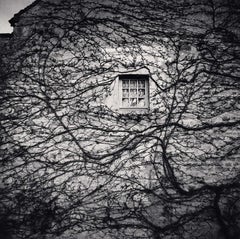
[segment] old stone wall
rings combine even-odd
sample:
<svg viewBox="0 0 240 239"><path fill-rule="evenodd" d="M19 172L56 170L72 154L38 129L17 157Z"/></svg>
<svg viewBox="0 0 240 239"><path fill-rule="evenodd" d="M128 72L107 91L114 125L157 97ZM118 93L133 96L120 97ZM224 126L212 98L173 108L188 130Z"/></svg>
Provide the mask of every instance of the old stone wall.
<svg viewBox="0 0 240 239"><path fill-rule="evenodd" d="M215 225L213 208L215 193L209 190L236 179L240 169L239 156L239 123L240 117L239 82L229 77L218 76L214 74L215 68L209 73L208 62L198 44L184 45L175 37L165 38L153 35L151 39L139 37L135 39L130 30L140 30L138 24L129 30L127 17L118 25L121 14L109 11L102 12L96 2L91 1L83 8L75 9L75 1L58 4L54 0L46 9L43 0L43 5L38 5L22 15L15 24L9 60L10 75L8 92L14 100L4 103L8 117L4 123L10 130L12 154L16 160L15 174L18 190L38 192L38 188L52 189L46 200L58 194L56 205L68 208L69 221L78 219L82 222L81 229L85 229L85 224L95 212L100 225L105 219L103 215L107 202L112 212L112 217L129 224L132 219L122 220L119 212L133 213L136 217L133 221L142 222L140 215L151 221L148 225L164 228L172 223L173 229L176 221L183 225L184 230L194 229L192 233L202 239L213 228L218 231L209 221ZM134 109L121 110L119 104L119 76L125 74L141 74L149 76L149 109L142 110ZM202 208L204 216L183 220L186 215L197 213ZM12 185L12 170L6 172L7 184ZM196 196L196 191L204 187L208 188ZM130 10L125 7L122 14L127 16ZM182 232L188 239L191 233ZM177 199L184 193L188 196ZM204 234L198 227L201 223ZM9 41L4 39L1 44L5 44ZM88 13L87 22L83 16ZM100 192L92 196L90 192ZM111 6L107 0L107 9ZM94 5L95 11L90 11ZM194 34L199 31L194 29Z"/></svg>

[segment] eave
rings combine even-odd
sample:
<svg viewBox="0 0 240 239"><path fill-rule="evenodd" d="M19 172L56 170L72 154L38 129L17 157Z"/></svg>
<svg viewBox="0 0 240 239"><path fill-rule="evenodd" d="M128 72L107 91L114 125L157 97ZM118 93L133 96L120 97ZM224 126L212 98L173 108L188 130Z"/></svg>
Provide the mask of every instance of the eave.
<svg viewBox="0 0 240 239"><path fill-rule="evenodd" d="M14 15L9 21L10 24L13 28L15 25L19 20L22 14L23 14L28 11L35 6L41 1L43 0L36 0L31 4L29 5L25 8L21 10L17 13L15 14Z"/></svg>

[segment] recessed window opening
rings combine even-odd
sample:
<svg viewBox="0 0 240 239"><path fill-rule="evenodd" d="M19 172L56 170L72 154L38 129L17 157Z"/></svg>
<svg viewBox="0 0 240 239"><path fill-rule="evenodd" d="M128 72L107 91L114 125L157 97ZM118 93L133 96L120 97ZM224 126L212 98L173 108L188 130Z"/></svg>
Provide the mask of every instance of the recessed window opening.
<svg viewBox="0 0 240 239"><path fill-rule="evenodd" d="M148 91L149 87L149 79L148 75L120 75L119 78L120 88L120 108L148 108L149 104L149 95Z"/></svg>

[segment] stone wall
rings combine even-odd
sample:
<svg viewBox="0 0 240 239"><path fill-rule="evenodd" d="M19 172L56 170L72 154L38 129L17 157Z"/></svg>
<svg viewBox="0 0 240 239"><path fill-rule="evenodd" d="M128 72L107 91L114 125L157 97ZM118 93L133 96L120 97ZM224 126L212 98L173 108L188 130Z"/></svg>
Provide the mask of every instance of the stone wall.
<svg viewBox="0 0 240 239"><path fill-rule="evenodd" d="M163 38L157 34L150 38L134 38L129 31L128 21L123 18L122 26L117 25L115 20L122 17L110 12L101 12L98 7L90 13L88 21L82 21L82 15L86 14L97 2L91 1L83 8L74 8L75 1L55 5L56 1L52 1L48 8L39 5L24 13L16 22L12 42L12 53L9 59L11 75L8 80L10 94L14 100L6 103L8 118L4 122L10 128L12 156L16 159L15 165L25 165L16 170L14 176L19 190L38 193L40 187L47 195L49 188L54 192L39 199L48 201L57 194L56 206L70 208L66 213L71 220L79 219L81 229L86 227L92 212L98 220L96 227L104 225L104 209L108 203L113 217L126 223L133 222L127 218L125 222L118 211L137 216L132 220L139 223L144 229L163 228L174 228L175 221L180 221L179 233L190 238L192 233L181 232L182 228L198 235L202 233L198 226L206 231L198 238L203 238L214 226L209 221L217 224L214 215L213 208L215 192L210 190L235 180L240 170L239 155L239 83L230 77L219 77L211 73L206 73L209 63L203 50L195 43L185 48L176 37ZM148 74L150 80L149 95L150 105L148 111L128 110L123 112L119 107L119 88L118 75L125 74ZM197 212L202 208L204 212L198 217L181 222L184 217ZM11 167L6 181L11 185L12 174ZM123 15L129 15L129 9L123 5ZM150 221L149 225L142 222L141 215ZM140 30L136 23L132 30ZM98 193L89 196L89 190ZM206 188L195 195L198 189ZM108 225L113 226L115 222L111 221ZM29 214L33 213L28 206ZM99 200L98 206L94 200ZM224 197L228 196L224 190ZM140 20L141 26L145 24Z"/></svg>

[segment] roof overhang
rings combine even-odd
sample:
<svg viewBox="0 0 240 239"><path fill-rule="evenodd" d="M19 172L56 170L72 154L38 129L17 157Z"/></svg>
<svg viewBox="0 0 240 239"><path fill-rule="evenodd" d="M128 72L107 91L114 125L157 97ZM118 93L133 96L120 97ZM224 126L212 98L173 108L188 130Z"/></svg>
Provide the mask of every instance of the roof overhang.
<svg viewBox="0 0 240 239"><path fill-rule="evenodd" d="M35 6L41 1L43 0L36 0L31 4L29 5L25 8L19 11L18 13L14 14L14 15L9 21L9 22L13 28L15 25L19 20L22 14L23 14L28 11Z"/></svg>

